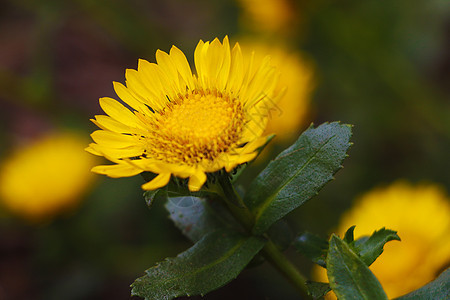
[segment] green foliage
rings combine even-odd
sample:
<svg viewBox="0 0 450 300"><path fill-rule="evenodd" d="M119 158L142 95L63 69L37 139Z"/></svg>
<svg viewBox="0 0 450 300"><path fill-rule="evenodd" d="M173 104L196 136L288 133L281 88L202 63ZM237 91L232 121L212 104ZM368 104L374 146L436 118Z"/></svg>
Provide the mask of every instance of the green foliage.
<svg viewBox="0 0 450 300"><path fill-rule="evenodd" d="M165 191L161 189L157 189L159 190L148 191L144 192L144 198L148 207L150 208L152 207L154 202L159 196L164 197L161 195L165 194Z"/></svg>
<svg viewBox="0 0 450 300"><path fill-rule="evenodd" d="M257 237L248 237L229 230L224 229L215 231L205 236L191 248L174 258L170 258L147 270L145 275L137 279L132 285L132 295L143 297L146 299L172 299L180 296L203 295L224 285L236 277L249 262L261 249L265 243L264 239Z"/></svg>
<svg viewBox="0 0 450 300"><path fill-rule="evenodd" d="M348 244L352 243L354 240L354 230L356 226L351 226L346 232L344 236L343 241L347 243Z"/></svg>
<svg viewBox="0 0 450 300"><path fill-rule="evenodd" d="M363 262L368 266L369 266L382 254L384 245L388 242L394 240L400 241L400 237L398 236L396 232L388 229L383 228L377 231L376 231L368 238L361 238L350 244L350 246L354 252L358 254Z"/></svg>
<svg viewBox="0 0 450 300"><path fill-rule="evenodd" d="M345 242L335 235L333 234L329 243L329 249L326 262L327 264L327 272L329 280L329 284L339 299L368 299L372 300L383 299L388 299L381 285L365 263L352 250Z"/></svg>
<svg viewBox="0 0 450 300"><path fill-rule="evenodd" d="M302 134L294 144L279 155L267 166L251 184L244 200L254 215L255 221L253 233L257 235L264 233L272 224L316 195L321 188L332 179L334 174L342 167L342 163L350 146L351 126L335 122L330 124L326 123L316 128L312 126Z"/></svg>
<svg viewBox="0 0 450 300"><path fill-rule="evenodd" d="M267 236L269 236L272 241L278 248L282 250L286 250L289 246L290 247L295 237L293 232L291 228L287 222L283 219L281 219L273 224L268 230L267 232Z"/></svg>
<svg viewBox="0 0 450 300"><path fill-rule="evenodd" d="M132 294L150 299L170 299L181 296L201 295L218 288L235 278L249 263L256 264L263 262L266 252L260 252L269 237L271 245L278 245L271 250L284 249L292 243L292 233L282 218L314 196L333 176L341 167L342 162L350 145L351 126L334 123L325 123L316 128L311 127L301 135L297 142L273 160L251 185L244 201L249 209L248 214L235 215L233 199L238 202L240 210L246 210L235 190L228 180L227 174L215 174L223 193L212 183L213 187L194 193L189 192L184 181L172 180L164 189L148 192L144 195L149 208L156 198L167 201L165 206L175 224L195 245L175 258L171 258L146 271L146 275L136 280L132 285ZM388 299L377 279L368 268L383 251L384 244L392 240L400 240L396 232L385 228L376 231L369 237L354 239L354 225L347 230L343 239L333 235L329 241L310 233L305 233L296 238L293 244L296 250L326 269L330 283L309 282L306 287L311 297L318 300L332 289L340 299ZM248 236L244 230L242 217L254 217L253 236ZM434 288L421 291L423 295L438 290ZM265 233L265 238L259 237Z"/></svg>
<svg viewBox="0 0 450 300"><path fill-rule="evenodd" d="M327 283L309 281L305 284L307 285L309 295L314 299L320 299L320 298L325 296L327 293L331 291L331 289L328 283Z"/></svg>
<svg viewBox="0 0 450 300"><path fill-rule="evenodd" d="M295 239L293 245L298 252L304 255L308 258L313 262L325 268L326 268L326 259L329 246L328 241L314 234L307 232L305 232Z"/></svg>
<svg viewBox="0 0 450 300"><path fill-rule="evenodd" d="M330 242L315 235L310 233L304 233L295 239L293 245L297 251L304 255L316 264L328 269L328 273L330 284L324 283L312 282L308 284L308 291L315 299L319 298L328 292L331 285L336 294L340 294L343 299L373 299L369 297L379 297L374 299L384 299L381 287L377 280L368 268L383 251L384 244L392 240L400 240L395 231L390 230L383 228L375 232L369 237L364 237L354 241L354 230L355 226L351 226L346 232L342 240L334 235L331 238ZM333 262L333 266L328 264Z"/></svg>
<svg viewBox="0 0 450 300"><path fill-rule="evenodd" d="M184 235L194 242L198 241L204 236L217 230L226 228L230 229L239 230L240 226L225 207L218 201L209 201L204 198L200 198L191 196L187 196L183 197L177 197L169 198L165 206L169 213L169 217L175 224L177 228L181 230Z"/></svg>
<svg viewBox="0 0 450 300"><path fill-rule="evenodd" d="M239 232L243 231L242 227L230 213L219 199L211 199L188 196L183 197L174 197L168 198L165 207L169 213L169 217L180 231L193 242L199 241L203 236L220 229L225 228ZM284 220L280 220L273 225L269 230L267 234L278 248L284 250L290 246L294 237L291 229Z"/></svg>
<svg viewBox="0 0 450 300"><path fill-rule="evenodd" d="M396 298L396 300L418 300L441 299L450 299L450 269L447 269L436 279L423 287L406 295Z"/></svg>

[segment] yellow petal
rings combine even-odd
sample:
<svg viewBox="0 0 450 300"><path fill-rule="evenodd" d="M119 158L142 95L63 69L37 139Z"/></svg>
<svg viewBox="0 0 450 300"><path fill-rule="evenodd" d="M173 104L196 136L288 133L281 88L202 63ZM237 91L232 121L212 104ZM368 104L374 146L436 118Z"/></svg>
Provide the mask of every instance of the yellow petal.
<svg viewBox="0 0 450 300"><path fill-rule="evenodd" d="M177 69L173 63L171 57L166 52L159 50L157 50L156 55L156 59L161 71L165 73L166 77L171 79L170 80L171 86L175 92L175 94L184 94L186 90L180 83Z"/></svg>
<svg viewBox="0 0 450 300"><path fill-rule="evenodd" d="M191 69L185 55L184 54L181 50L174 46L173 45L170 51L170 55L174 63L177 67L179 74L180 74L189 90L194 90L195 88Z"/></svg>
<svg viewBox="0 0 450 300"><path fill-rule="evenodd" d="M136 110L142 112L140 113L149 114L151 113L147 106L142 102L138 99L133 96L124 85L118 82L113 82L113 86L116 93L118 97L131 107Z"/></svg>
<svg viewBox="0 0 450 300"><path fill-rule="evenodd" d="M245 98L246 92L246 91L255 71L254 68L255 63L254 62L255 58L254 57L254 52L252 52L250 56L244 59L243 58L244 64L244 74L238 95L242 102L246 103L244 102L248 99Z"/></svg>
<svg viewBox="0 0 450 300"><path fill-rule="evenodd" d="M200 40L194 52L194 61L197 74L200 85L201 85L206 88L207 86L206 79L207 75L207 71L205 69L205 64L204 53L206 52L209 45L209 42L204 43L202 40Z"/></svg>
<svg viewBox="0 0 450 300"><path fill-rule="evenodd" d="M144 152L145 148L143 144L139 144L133 145L123 148L116 148L106 147L102 145L92 143L89 147L98 153L101 153L108 156L115 157L120 159L125 158L136 157L141 156Z"/></svg>
<svg viewBox="0 0 450 300"><path fill-rule="evenodd" d="M229 43L228 36L225 36L223 43L222 49L223 55L223 60L219 75L218 76L218 80L217 84L218 86L217 88L221 91L225 89L230 76L231 60L230 46Z"/></svg>
<svg viewBox="0 0 450 300"><path fill-rule="evenodd" d="M165 186L166 185L167 185L170 179L171 174L169 173L161 173L152 180L142 185L142 188L145 190L155 190Z"/></svg>
<svg viewBox="0 0 450 300"><path fill-rule="evenodd" d="M95 119L91 119L92 122L100 128L106 130L113 131L119 133L129 133L133 131L130 127L122 123L115 120L108 116L104 115L97 115L96 114Z"/></svg>
<svg viewBox="0 0 450 300"><path fill-rule="evenodd" d="M142 170L134 168L133 166L126 164L117 164L113 165L100 165L95 167L90 170L93 172L99 174L106 175L113 178L128 177L134 176L141 173L143 171Z"/></svg>
<svg viewBox="0 0 450 300"><path fill-rule="evenodd" d="M162 71L160 66L156 64L143 60L139 60L138 67L138 71L141 77L142 82L146 85L146 87L150 93L150 97L153 98L151 107L156 110L160 110L166 105L167 101L167 96L171 99L176 98L178 92L173 88L174 84L170 78L168 77L166 73Z"/></svg>
<svg viewBox="0 0 450 300"><path fill-rule="evenodd" d="M198 191L200 190L203 185L206 181L207 177L205 173L201 170L197 170L194 174L190 176L189 180L188 185L189 190L193 192Z"/></svg>
<svg viewBox="0 0 450 300"><path fill-rule="evenodd" d="M227 89L231 92L237 93L240 89L244 75L244 66L242 54L240 47L238 43L236 43L232 50L231 55L231 62L229 78L227 85Z"/></svg>
<svg viewBox="0 0 450 300"><path fill-rule="evenodd" d="M262 137L252 141L246 144L242 149L241 153L249 153L253 152L257 149L263 146L267 141L268 137L266 136L267 137Z"/></svg>
<svg viewBox="0 0 450 300"><path fill-rule="evenodd" d="M274 71L273 67L270 67L270 57L266 56L261 64L262 65L253 72L249 73L249 75L246 89L245 94L241 94L241 96L244 100L244 103L248 106L252 106L255 100L257 100L261 96L265 94L266 85L265 84L269 79L273 80L273 77L266 78L270 75L271 70L273 73Z"/></svg>
<svg viewBox="0 0 450 300"><path fill-rule="evenodd" d="M126 124L130 126L140 127L142 126L140 122L132 112L117 101L111 98L105 97L99 99L100 105L105 113L115 120L121 123Z"/></svg>
<svg viewBox="0 0 450 300"><path fill-rule="evenodd" d="M213 87L217 87L218 77L221 68L223 63L223 55L222 46L219 40L216 38L211 43L208 48L205 54L204 59L207 64L207 68L208 86L209 88Z"/></svg>
<svg viewBox="0 0 450 300"><path fill-rule="evenodd" d="M231 156L228 158L227 163L225 166L225 170L228 172L230 172L236 167L241 164L252 161L254 159L255 159L258 153L256 152L252 152L254 153L242 154Z"/></svg>
<svg viewBox="0 0 450 300"><path fill-rule="evenodd" d="M101 156L103 156L103 154L98 152L93 148L92 149L92 145L94 145L94 143L92 143L87 147L85 148L85 152L86 151L94 155Z"/></svg>
<svg viewBox="0 0 450 300"><path fill-rule="evenodd" d="M107 147L118 148L123 148L139 144L139 141L137 137L130 135L125 135L109 131L101 130L96 130L91 135L92 139L98 144L101 144Z"/></svg>
<svg viewBox="0 0 450 300"><path fill-rule="evenodd" d="M140 100L148 105L152 108L160 109L160 103L158 95L152 93L151 86L151 81L143 83L144 77L140 76L140 72L132 69L127 69L125 74L126 80L126 84L128 89L133 92L134 95L138 95Z"/></svg>

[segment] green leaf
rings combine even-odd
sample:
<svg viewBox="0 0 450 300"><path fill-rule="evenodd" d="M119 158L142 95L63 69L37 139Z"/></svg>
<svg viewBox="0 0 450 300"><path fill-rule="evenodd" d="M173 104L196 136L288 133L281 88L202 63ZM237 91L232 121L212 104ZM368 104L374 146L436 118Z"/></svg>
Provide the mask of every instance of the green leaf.
<svg viewBox="0 0 450 300"><path fill-rule="evenodd" d="M225 207L218 201L209 201L205 199L191 196L185 196L183 197L173 197L168 199L165 206L169 213L169 217L182 232L187 237L192 241L195 242L199 241L203 236L220 229L229 228L233 228L237 231L241 228Z"/></svg>
<svg viewBox="0 0 450 300"><path fill-rule="evenodd" d="M261 249L265 243L264 238L254 237L248 237L232 231L226 230L219 230L209 234L203 238L191 248L174 258L170 258L147 270L146 275L137 279L132 285L132 295L143 297L146 299L172 299L180 296L203 295L224 285L236 277L248 263Z"/></svg>
<svg viewBox="0 0 450 300"><path fill-rule="evenodd" d="M394 299L398 300L418 300L441 299L450 299L450 268L442 273L438 278L419 289L400 297Z"/></svg>
<svg viewBox="0 0 450 300"><path fill-rule="evenodd" d="M346 232L344 236L343 241L347 243L348 244L352 243L354 240L354 230L356 226L351 226Z"/></svg>
<svg viewBox="0 0 450 300"><path fill-rule="evenodd" d="M168 198L165 207L169 213L169 218L173 221L177 228L181 230L184 235L194 242L198 241L205 235L217 230L229 228L238 232L244 231L242 227L230 213L228 209L221 202L216 199L208 199L189 196L177 197ZM275 245L282 251L288 248L291 244L294 237L291 229L283 219L273 225L267 233ZM263 259L258 259L258 261L263 261Z"/></svg>
<svg viewBox="0 0 450 300"><path fill-rule="evenodd" d="M400 241L400 237L398 236L396 231L391 230L383 228L375 232L368 238L364 238L356 240L353 245L350 245L354 251L358 254L363 262L368 266L369 266L382 254L384 245L388 242L394 240Z"/></svg>
<svg viewBox="0 0 450 300"><path fill-rule="evenodd" d="M165 189L156 189L158 190L148 191L144 192L144 198L149 209L150 208L151 208L153 204L156 199L163 199L166 197L166 193L167 193Z"/></svg>
<svg viewBox="0 0 450 300"><path fill-rule="evenodd" d="M314 234L307 232L305 232L295 239L293 245L296 250L300 253L304 255L308 258L313 262L325 268L326 268L326 261L327 253L329 246L329 244L327 240L320 237Z"/></svg>
<svg viewBox="0 0 450 300"><path fill-rule="evenodd" d="M303 133L295 143L275 158L258 176L252 183L244 199L247 205L255 216L255 225L252 233L259 235L263 233L275 222L316 195L321 188L332 179L334 174L342 167L342 163L350 146L351 125L342 125L335 122L330 124L326 123L316 128L311 127Z"/></svg>
<svg viewBox="0 0 450 300"><path fill-rule="evenodd" d="M308 291L309 295L314 299L319 299L323 297L329 292L331 291L330 285L328 283L316 282L311 281L307 281L306 284Z"/></svg>
<svg viewBox="0 0 450 300"><path fill-rule="evenodd" d="M332 288L338 298L347 300L350 299L366 299L370 300L387 299L387 297L380 283L367 266L350 248L347 244L338 237L333 234L330 240L328 253L326 262L327 264L327 273L331 288Z"/></svg>

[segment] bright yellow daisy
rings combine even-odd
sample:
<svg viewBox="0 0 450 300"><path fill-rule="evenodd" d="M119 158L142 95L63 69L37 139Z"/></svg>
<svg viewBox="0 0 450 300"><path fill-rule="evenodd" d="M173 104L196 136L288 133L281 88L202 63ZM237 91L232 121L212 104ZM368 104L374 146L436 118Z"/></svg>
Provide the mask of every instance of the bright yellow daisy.
<svg viewBox="0 0 450 300"><path fill-rule="evenodd" d="M432 184L412 185L404 181L398 181L387 187L382 187L370 191L358 199L353 208L343 215L337 231L342 236L350 226L355 225L355 237L369 235L374 231L384 227L398 231L401 241L386 243L383 254L369 267L381 283L389 298L395 298L419 288L435 278L450 262L450 200L439 186ZM316 279L322 281L327 281L325 269L318 267L315 271ZM330 292L326 299L336 298Z"/></svg>
<svg viewBox="0 0 450 300"><path fill-rule="evenodd" d="M9 156L5 157L0 166L0 203L11 213L33 222L47 221L57 215L72 209L80 203L84 195L91 186L95 178L88 170L96 165L98 160L84 151L87 140L83 135L74 132L58 131L45 134L27 145L16 149Z"/></svg>
<svg viewBox="0 0 450 300"><path fill-rule="evenodd" d="M254 63L254 54L243 54L238 43L230 50L228 37L224 37L222 44L217 38L211 42L200 41L195 50L194 57L196 72L194 76L184 54L174 45L168 53L158 50L156 54L156 64L140 59L137 70L126 69L126 86L114 81L114 90L123 103L110 98L100 98L100 104L107 116L98 114L93 122L102 129L92 133L93 143L86 149L90 152L106 158L115 164L94 167L91 171L113 177L133 176L145 171L157 174L155 178L142 186L143 190L154 190L167 185L171 177L189 178L188 185L190 191L198 191L207 179L207 173L211 173L224 169L229 172L240 164L253 160L256 156L260 147L266 143L267 138L264 134L269 111L282 93L277 86L279 77L268 56L259 64Z"/></svg>

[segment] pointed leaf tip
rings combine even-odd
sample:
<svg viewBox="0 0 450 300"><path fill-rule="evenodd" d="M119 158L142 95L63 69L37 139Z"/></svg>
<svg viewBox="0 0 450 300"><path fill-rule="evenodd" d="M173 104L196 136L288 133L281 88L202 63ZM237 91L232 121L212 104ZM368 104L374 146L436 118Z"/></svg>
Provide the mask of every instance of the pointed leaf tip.
<svg viewBox="0 0 450 300"><path fill-rule="evenodd" d="M398 236L396 231L390 230L383 227L379 230L374 232L370 237L366 237L356 240L352 246L355 252L359 254L362 260L369 266L382 254L384 246L387 242L397 240L395 241L400 241L400 237Z"/></svg>

